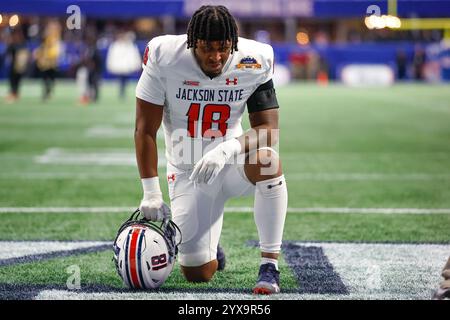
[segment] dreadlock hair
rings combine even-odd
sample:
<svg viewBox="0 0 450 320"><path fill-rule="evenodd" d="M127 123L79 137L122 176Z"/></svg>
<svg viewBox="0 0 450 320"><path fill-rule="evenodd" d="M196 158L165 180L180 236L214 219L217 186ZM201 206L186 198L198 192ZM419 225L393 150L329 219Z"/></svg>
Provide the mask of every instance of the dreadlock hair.
<svg viewBox="0 0 450 320"><path fill-rule="evenodd" d="M208 42L213 41L220 41L224 42L230 40L232 43L231 53L234 51L238 51L237 45L238 41L238 32L235 20L228 10L225 6L218 6L206 5L200 7L193 15L188 25L187 36L187 48L196 48L197 40L204 40Z"/></svg>

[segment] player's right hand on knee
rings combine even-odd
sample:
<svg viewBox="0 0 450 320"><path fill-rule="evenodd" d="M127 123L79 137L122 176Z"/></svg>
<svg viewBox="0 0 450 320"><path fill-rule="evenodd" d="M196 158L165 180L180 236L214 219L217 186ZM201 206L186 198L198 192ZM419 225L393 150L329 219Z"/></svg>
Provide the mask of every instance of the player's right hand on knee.
<svg viewBox="0 0 450 320"><path fill-rule="evenodd" d="M159 182L158 177L153 177L151 178L147 178L141 179L143 187L144 195L139 207L140 212L144 215L145 219L152 221L160 221L171 218L171 212L169 207L163 200L162 194L160 190Z"/></svg>
<svg viewBox="0 0 450 320"><path fill-rule="evenodd" d="M165 219L170 219L170 209L168 205L163 201L162 194L155 193L147 194L144 193L144 197L140 204L139 209L146 219L152 221L161 221Z"/></svg>

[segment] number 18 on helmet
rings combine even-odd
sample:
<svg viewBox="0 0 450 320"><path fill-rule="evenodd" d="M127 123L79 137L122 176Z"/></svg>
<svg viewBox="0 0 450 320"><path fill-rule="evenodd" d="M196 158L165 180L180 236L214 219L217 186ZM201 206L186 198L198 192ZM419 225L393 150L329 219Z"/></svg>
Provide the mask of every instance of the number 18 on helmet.
<svg viewBox="0 0 450 320"><path fill-rule="evenodd" d="M135 289L155 289L160 287L166 280L170 274L174 266L177 252L177 246L181 241L181 236L179 229L173 221L167 220L163 221L160 226L155 223L145 220L135 220L140 211L136 210L129 219L120 228L114 242L114 255L113 259L118 273L127 287ZM177 244L177 230L178 230L180 240Z"/></svg>

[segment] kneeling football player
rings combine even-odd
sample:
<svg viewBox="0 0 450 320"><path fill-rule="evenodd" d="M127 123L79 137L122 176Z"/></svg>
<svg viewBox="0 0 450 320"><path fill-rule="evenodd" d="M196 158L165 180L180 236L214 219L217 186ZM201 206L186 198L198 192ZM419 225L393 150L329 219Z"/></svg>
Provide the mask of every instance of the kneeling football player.
<svg viewBox="0 0 450 320"><path fill-rule="evenodd" d="M217 271L225 268L225 254L219 245L225 201L234 197L254 195L254 218L258 232L261 255L260 269L253 292L257 294L269 294L280 292L278 262L287 207L287 187L277 152L272 147L278 142L278 116L279 108L272 79L274 59L273 48L269 45L239 37L235 20L224 6L203 6L193 14L188 26L187 34L156 37L149 42L144 55L143 71L136 89L136 120L135 139L136 155L144 192L140 207L141 211L149 221L161 220L170 212L164 204L158 178L157 131L162 123L165 137L165 153L167 160L167 173L172 219L180 227L183 240L179 247L179 262L185 278L192 282L208 282ZM240 122L246 106L248 111L251 129L244 133Z"/></svg>

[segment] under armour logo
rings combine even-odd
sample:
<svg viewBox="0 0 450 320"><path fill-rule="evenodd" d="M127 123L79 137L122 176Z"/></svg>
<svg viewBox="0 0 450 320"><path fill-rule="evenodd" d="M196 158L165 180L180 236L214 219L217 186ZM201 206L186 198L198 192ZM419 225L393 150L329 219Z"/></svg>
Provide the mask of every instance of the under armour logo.
<svg viewBox="0 0 450 320"><path fill-rule="evenodd" d="M228 78L226 80L226 85L228 85L232 84L237 85L238 83L238 78L235 78L231 80L232 79Z"/></svg>
<svg viewBox="0 0 450 320"><path fill-rule="evenodd" d="M278 184L270 185L270 183L267 187L268 189L272 189L273 187L280 186L282 185L282 181L281 180Z"/></svg>
<svg viewBox="0 0 450 320"><path fill-rule="evenodd" d="M183 85L190 86L199 86L200 82L199 84L199 81L197 81L185 80L183 83Z"/></svg>
<svg viewBox="0 0 450 320"><path fill-rule="evenodd" d="M169 174L167 178L169 182L172 181L174 182L175 180L175 174L171 174L170 176Z"/></svg>

